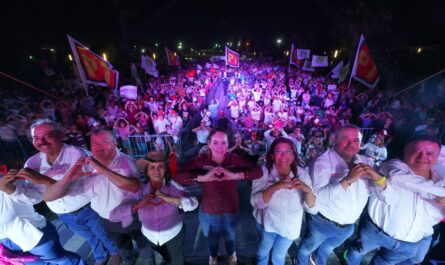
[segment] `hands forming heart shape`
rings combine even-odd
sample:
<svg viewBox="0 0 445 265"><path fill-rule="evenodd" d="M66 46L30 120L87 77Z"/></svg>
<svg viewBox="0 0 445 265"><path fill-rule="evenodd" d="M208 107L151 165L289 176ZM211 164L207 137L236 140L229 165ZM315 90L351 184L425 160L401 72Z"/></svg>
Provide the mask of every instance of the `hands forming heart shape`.
<svg viewBox="0 0 445 265"><path fill-rule="evenodd" d="M216 173L214 175L219 178L222 178L224 175L224 173L218 173L220 174Z"/></svg>

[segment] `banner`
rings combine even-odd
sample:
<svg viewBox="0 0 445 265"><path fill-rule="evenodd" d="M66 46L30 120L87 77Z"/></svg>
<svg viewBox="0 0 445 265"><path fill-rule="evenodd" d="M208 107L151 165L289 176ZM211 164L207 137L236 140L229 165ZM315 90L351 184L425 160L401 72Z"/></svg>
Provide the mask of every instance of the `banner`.
<svg viewBox="0 0 445 265"><path fill-rule="evenodd" d="M169 67L170 66L180 67L180 65L179 56L175 53L167 48L166 46L165 48L167 59Z"/></svg>
<svg viewBox="0 0 445 265"><path fill-rule="evenodd" d="M159 72L156 67L157 65L154 59L153 59L146 55L141 55L141 68L143 68L146 73L155 77L156 78L160 77L159 76Z"/></svg>
<svg viewBox="0 0 445 265"><path fill-rule="evenodd" d="M311 66L314 67L327 67L328 65L328 56L321 56L313 55L312 57L312 61Z"/></svg>
<svg viewBox="0 0 445 265"><path fill-rule="evenodd" d="M312 50L308 49L297 49L297 59L300 60L309 59L310 57L310 51Z"/></svg>
<svg viewBox="0 0 445 265"><path fill-rule="evenodd" d="M113 70L113 66L107 61L100 56L91 51L85 46L73 38L67 34L74 58L76 62L79 73L84 84L85 89L87 90L87 84L92 84L100 86L105 86L116 90L118 84L119 72L115 70Z"/></svg>
<svg viewBox="0 0 445 265"><path fill-rule="evenodd" d="M338 79L340 76L340 72L343 67L343 61L342 61L336 65L331 71L332 75L331 76L332 79Z"/></svg>
<svg viewBox="0 0 445 265"><path fill-rule="evenodd" d="M368 47L366 43L363 35L361 35L353 67L351 75L351 78L353 78L369 88L373 88L379 83L380 77L378 70L372 58Z"/></svg>
<svg viewBox="0 0 445 265"><path fill-rule="evenodd" d="M226 65L233 67L239 67L239 54L236 52L232 50L227 47L225 47L225 57Z"/></svg>
<svg viewBox="0 0 445 265"><path fill-rule="evenodd" d="M312 72L316 70L311 66L311 61L307 60L305 60L303 65L302 70L308 71Z"/></svg>
<svg viewBox="0 0 445 265"><path fill-rule="evenodd" d="M302 61L303 60L298 58L297 48L296 50L294 46L292 43L291 50L289 64L291 64L295 65L300 66L300 65Z"/></svg>
<svg viewBox="0 0 445 265"><path fill-rule="evenodd" d="M350 68L350 63L347 64L343 67L342 68L340 71L338 83L339 84L345 81L347 78Z"/></svg>
<svg viewBox="0 0 445 265"><path fill-rule="evenodd" d="M135 100L137 99L137 87L132 85L128 85L124 86L121 86L120 89L120 97L123 97L128 99Z"/></svg>

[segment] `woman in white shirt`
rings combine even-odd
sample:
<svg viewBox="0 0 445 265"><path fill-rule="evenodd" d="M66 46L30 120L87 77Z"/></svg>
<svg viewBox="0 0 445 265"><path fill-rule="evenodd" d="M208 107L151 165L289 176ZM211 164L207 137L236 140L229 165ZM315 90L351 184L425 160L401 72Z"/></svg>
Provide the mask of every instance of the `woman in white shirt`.
<svg viewBox="0 0 445 265"><path fill-rule="evenodd" d="M253 214L257 222L257 228L260 238L260 242L256 253L258 265L267 265L269 260L269 254L272 249L271 259L273 265L285 264L286 253L292 242L300 236L301 227L303 216L303 210L306 210L312 214L316 213L315 203L316 199L311 187L311 181L309 175L301 168L297 167L297 152L295 147L290 139L280 137L275 139L266 155L266 162L262 169L264 175L259 179L254 180L252 185L251 202L254 208Z"/></svg>

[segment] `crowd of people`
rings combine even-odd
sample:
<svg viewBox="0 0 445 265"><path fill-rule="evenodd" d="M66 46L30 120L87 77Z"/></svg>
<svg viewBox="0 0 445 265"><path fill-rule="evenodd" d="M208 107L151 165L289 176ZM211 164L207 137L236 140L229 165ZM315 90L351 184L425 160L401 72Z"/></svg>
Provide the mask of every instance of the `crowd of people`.
<svg viewBox="0 0 445 265"><path fill-rule="evenodd" d="M38 103L35 98L20 92L7 96L1 91L0 137L3 153L15 158L25 154L27 158L24 164L9 162L9 169L0 180L0 197L5 207L1 209L0 242L6 250L16 253L25 252L30 256L9 257L13 261L65 264L85 264L78 255L64 250L52 224L31 207L43 201L67 227L87 240L91 247L96 264L134 264L134 240L140 256L151 250L158 251L167 264L184 264L184 228L181 211L192 211L199 207L199 222L208 246L209 264L217 264L220 237L224 238L228 264L238 264L235 229L240 219L236 181L252 181L251 203L260 241L256 254L257 264L284 264L289 247L296 239L301 238L294 262L300 264L325 264L329 255L350 237L358 225L358 232L341 258L348 264L359 264L365 254L379 248L372 264L416 264L422 262L430 249L433 258L444 243L443 238L432 248L433 229L443 229L438 224L445 215L445 177L436 167L440 154L445 115L439 104L445 96L444 80L433 85L434 96L412 101L419 94L411 93L391 97L392 90L372 90L335 84L335 80L310 72L290 69L270 62L245 62L238 69L208 63L203 67L195 65L158 79L149 79L134 100L119 96L114 90L90 89L88 97L74 80L53 80L49 90L57 99L43 99ZM202 188L200 203L185 187L196 184Z"/></svg>

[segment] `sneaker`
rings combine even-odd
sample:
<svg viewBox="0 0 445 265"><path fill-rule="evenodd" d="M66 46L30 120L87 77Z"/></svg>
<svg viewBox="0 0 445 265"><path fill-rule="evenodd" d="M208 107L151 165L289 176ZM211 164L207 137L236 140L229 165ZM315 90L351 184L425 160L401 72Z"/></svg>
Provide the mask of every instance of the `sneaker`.
<svg viewBox="0 0 445 265"><path fill-rule="evenodd" d="M311 264L312 265L316 265L314 256L311 254L309 259Z"/></svg>
<svg viewBox="0 0 445 265"><path fill-rule="evenodd" d="M234 253L228 257L227 264L230 265L237 265L237 258L236 253Z"/></svg>
<svg viewBox="0 0 445 265"><path fill-rule="evenodd" d="M209 256L209 265L217 265L217 257L215 257Z"/></svg>
<svg viewBox="0 0 445 265"><path fill-rule="evenodd" d="M108 265L120 265L122 260L121 256L119 255L121 254L114 254L113 256L112 254L109 260Z"/></svg>

